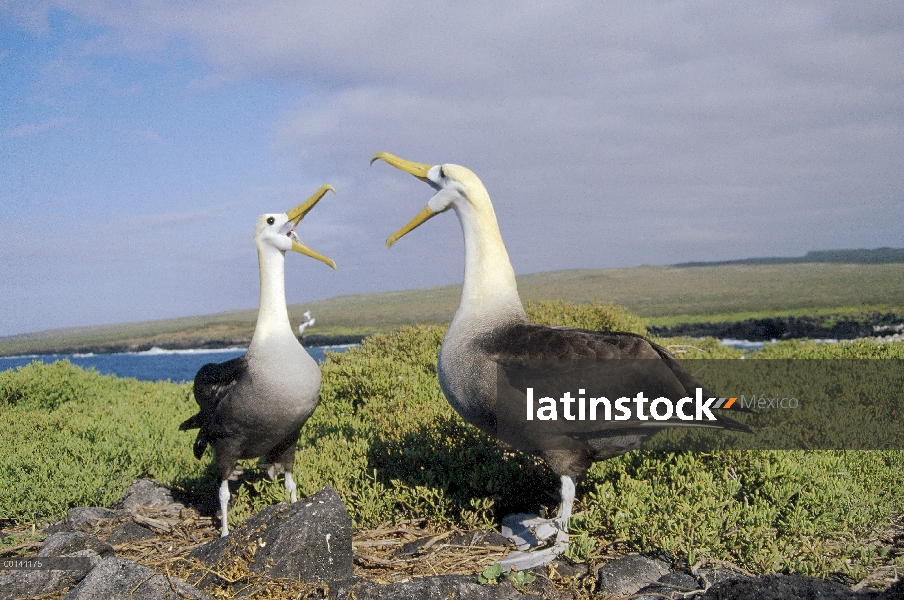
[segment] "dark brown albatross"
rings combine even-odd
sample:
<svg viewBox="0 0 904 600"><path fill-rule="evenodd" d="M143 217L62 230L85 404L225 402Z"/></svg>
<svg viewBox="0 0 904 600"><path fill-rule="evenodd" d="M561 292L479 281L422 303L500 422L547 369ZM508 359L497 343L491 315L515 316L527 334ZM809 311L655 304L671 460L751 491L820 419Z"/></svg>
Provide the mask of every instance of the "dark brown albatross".
<svg viewBox="0 0 904 600"><path fill-rule="evenodd" d="M303 245L294 230L302 219L333 186L325 185L304 203L284 214L266 214L258 217L255 236L260 269L260 303L257 321L249 348L245 355L223 363L205 364L194 379L194 395L201 411L181 424L179 430L200 429L194 444L194 454L200 460L208 444L213 445L220 484L219 496L222 518L221 536L229 535L227 512L229 497L228 481L236 468L238 459L260 458L259 463L272 479L284 472L286 490L292 502L296 501L296 486L291 474L300 430L317 406L320 387L320 369L299 342L289 322L286 303L284 267L285 253L290 250L312 257L336 269L335 262Z"/></svg>
<svg viewBox="0 0 904 600"><path fill-rule="evenodd" d="M387 240L387 247L432 217L451 208L458 216L464 235L465 263L463 287L460 304L441 347L438 362L438 381L448 401L465 421L521 450L540 456L561 479L561 502L554 522L558 532L555 546L544 554L509 556L506 562L524 569L541 563L568 549L567 525L573 506L576 480L584 476L593 462L616 456L635 448L662 427L690 425L680 421L633 423L603 421L589 425L578 435L560 431L553 435L536 435L538 428L510 431L507 437L497 427L497 366L505 362L544 359L644 359L658 361L666 377L662 388L692 396L699 383L683 369L666 349L636 334L599 332L529 323L518 294L515 278L488 193L476 175L466 168L452 164L434 165L414 163L381 151L373 157L411 174L430 185L436 192L419 214ZM746 426L721 416L711 427L749 431ZM507 424L517 429L518 424L510 419ZM509 389L516 395L524 390Z"/></svg>

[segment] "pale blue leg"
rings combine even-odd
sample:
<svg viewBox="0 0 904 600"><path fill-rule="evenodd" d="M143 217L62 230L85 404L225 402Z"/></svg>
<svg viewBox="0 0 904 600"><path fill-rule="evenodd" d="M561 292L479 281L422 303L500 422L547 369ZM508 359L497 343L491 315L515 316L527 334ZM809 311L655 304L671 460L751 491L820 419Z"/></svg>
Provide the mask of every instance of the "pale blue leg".
<svg viewBox="0 0 904 600"><path fill-rule="evenodd" d="M222 519L222 524L221 537L226 537L229 533L227 512L230 495L228 484L228 480L222 480L219 490L219 497Z"/></svg>
<svg viewBox="0 0 904 600"><path fill-rule="evenodd" d="M296 485L292 476L290 472L285 472L285 487L286 491L290 498L290 501L293 503L297 501L296 489Z"/></svg>
<svg viewBox="0 0 904 600"><path fill-rule="evenodd" d="M566 549L569 542L568 529L568 522L571 517L575 494L576 489L575 480L568 476L561 476L561 503L555 520L558 530L556 541L556 545L564 544Z"/></svg>

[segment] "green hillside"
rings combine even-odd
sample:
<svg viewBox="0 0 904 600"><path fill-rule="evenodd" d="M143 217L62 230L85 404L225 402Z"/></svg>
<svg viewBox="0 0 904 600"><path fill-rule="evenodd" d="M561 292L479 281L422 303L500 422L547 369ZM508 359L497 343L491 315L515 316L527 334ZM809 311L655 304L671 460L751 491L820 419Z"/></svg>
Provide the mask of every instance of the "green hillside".
<svg viewBox="0 0 904 600"><path fill-rule="evenodd" d="M522 300L563 300L579 303L595 300L617 303L657 325L708 320L739 320L755 316L776 315L854 314L875 311L904 311L904 263L871 264L850 264L831 262L777 264L725 264L694 266L643 266L619 269L581 269L530 274L517 277ZM217 347L248 344L257 314L255 309L186 318L60 330L0 338L0 355L70 351L117 351L163 347ZM460 284L415 290L343 296L289 306L292 324L300 322L304 311L311 310L318 323L309 332L314 343L396 330L405 325L449 323L457 305L461 288Z"/></svg>
<svg viewBox="0 0 904 600"><path fill-rule="evenodd" d="M900 263L904 262L904 248L881 247L876 249L856 249L811 251L801 257L775 257L753 258L712 262L693 262L681 263L673 266L682 267L727 265L738 264L782 264L827 262L832 263L859 264L879 264Z"/></svg>

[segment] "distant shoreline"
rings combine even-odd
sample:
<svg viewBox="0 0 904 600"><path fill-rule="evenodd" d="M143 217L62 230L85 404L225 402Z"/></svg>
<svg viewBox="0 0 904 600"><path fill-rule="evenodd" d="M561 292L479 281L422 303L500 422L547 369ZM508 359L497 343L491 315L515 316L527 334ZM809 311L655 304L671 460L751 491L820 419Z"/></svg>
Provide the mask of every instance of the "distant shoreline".
<svg viewBox="0 0 904 600"><path fill-rule="evenodd" d="M224 350L239 347L247 348L251 339L215 339L211 340L197 339L179 339L179 340L136 343L116 343L89 345L74 345L39 351L24 353L0 352L0 358L10 358L20 356L32 356L39 357L43 356L77 354L111 354L145 352L157 347L162 350ZM305 347L322 346L334 346L360 343L368 335L322 335L308 334L301 341Z"/></svg>
<svg viewBox="0 0 904 600"><path fill-rule="evenodd" d="M746 320L734 322L706 322L674 325L670 327L662 326L648 326L648 333L662 337L713 337L721 339L734 339L754 342L790 339L828 339L847 340L880 336L884 337L904 332L904 315L893 313L875 313L864 317L846 317L842 318L830 316L812 317L793 317L785 316Z"/></svg>
<svg viewBox="0 0 904 600"><path fill-rule="evenodd" d="M904 314L878 312L861 317L813 316L782 316L736 321L687 323L670 326L659 326L651 325L647 327L650 336L667 337L710 337L755 342L794 339L825 339L848 340L862 338L887 337L904 333ZM118 343L87 345L73 345L40 352L28 352L27 356L43 356L69 354L113 354L131 352L146 352L154 348L165 350L220 350L248 346L250 339L201 339L197 338L137 343ZM300 341L307 347L358 344L371 334L351 334L337 335L307 334ZM0 359L24 355L0 352Z"/></svg>
<svg viewBox="0 0 904 600"><path fill-rule="evenodd" d="M694 261L674 264L670 266L680 268L724 266L737 265L776 265L810 263L863 264L891 264L904 262L904 248L881 247L874 249L820 250L807 252L805 256L791 257L766 257L716 261Z"/></svg>
<svg viewBox="0 0 904 600"><path fill-rule="evenodd" d="M673 267L644 266L618 269L577 269L518 275L519 292L524 302L561 301L576 304L599 302L617 304L660 327L674 328L683 323L717 323L778 317L856 319L879 312L904 314L904 263L881 263L878 259L891 260L904 253L899 249L887 249L883 257L879 251L814 252L800 259L751 259L751 262L783 262L779 264L730 264L721 266ZM254 331L258 311L251 309L196 316L39 331L0 338L0 356L82 352L102 353L144 351L155 346L170 349L218 349L231 346L247 346ZM452 320L462 292L460 284L429 288L343 296L288 305L288 317L295 326L307 320L306 313L317 317L317 327L306 333L306 343L328 345L357 342L373 333L387 333L415 324L444 326ZM682 330L674 335L713 335L697 331ZM651 333L665 335L668 330L650 327ZM850 337L821 331L817 336Z"/></svg>

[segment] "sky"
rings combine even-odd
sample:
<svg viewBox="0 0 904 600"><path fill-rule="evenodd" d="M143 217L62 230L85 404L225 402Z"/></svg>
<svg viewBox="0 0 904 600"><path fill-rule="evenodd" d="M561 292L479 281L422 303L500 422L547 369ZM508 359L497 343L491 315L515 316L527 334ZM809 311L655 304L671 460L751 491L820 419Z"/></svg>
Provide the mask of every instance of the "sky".
<svg viewBox="0 0 904 600"><path fill-rule="evenodd" d="M463 271L461 229L451 212L432 219L387 251L384 240L421 210L433 192L428 186L384 163L367 164L377 150L418 162L464 164L480 177L490 194L516 274L575 268L604 268L769 256L798 256L814 249L904 247L904 4L896 1L826 2L482 2L307 3L294 0L232 1L0 0L0 336L60 328L181 317L257 307L259 282L253 234L257 214L288 211L326 182L336 187L298 227L303 242L337 261L338 271L295 253L286 258L287 300L292 304L342 295L460 283Z"/></svg>

